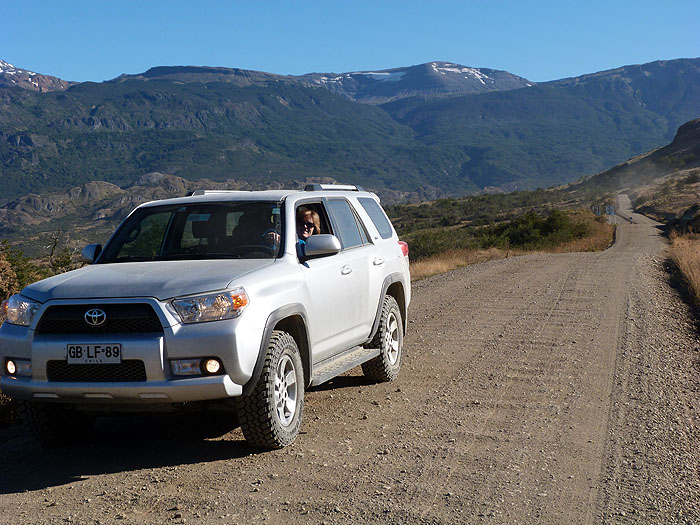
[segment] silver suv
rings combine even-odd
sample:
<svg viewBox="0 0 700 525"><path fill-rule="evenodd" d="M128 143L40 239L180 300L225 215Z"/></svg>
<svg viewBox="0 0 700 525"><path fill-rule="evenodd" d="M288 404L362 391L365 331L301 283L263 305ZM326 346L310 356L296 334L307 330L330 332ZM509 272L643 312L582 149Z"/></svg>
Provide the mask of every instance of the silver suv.
<svg viewBox="0 0 700 525"><path fill-rule="evenodd" d="M20 417L33 436L44 445L69 442L86 434L99 414L153 410L204 409L207 421L237 420L248 443L261 448L280 448L294 441L302 422L304 388L324 382L358 365L372 381L390 381L399 374L410 289L407 245L399 240L376 195L354 186L309 185L304 191L198 191L186 197L150 202L137 207L121 224L105 246L88 245L82 255L88 266L32 284L3 304L6 320L0 329L1 391L19 401Z"/></svg>

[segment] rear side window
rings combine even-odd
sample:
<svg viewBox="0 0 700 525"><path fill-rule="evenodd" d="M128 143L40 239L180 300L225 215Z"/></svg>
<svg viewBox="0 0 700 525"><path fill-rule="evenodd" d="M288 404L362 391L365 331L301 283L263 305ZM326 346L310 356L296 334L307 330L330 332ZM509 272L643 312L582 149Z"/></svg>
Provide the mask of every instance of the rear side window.
<svg viewBox="0 0 700 525"><path fill-rule="evenodd" d="M387 239L393 236L392 228L390 223L384 212L376 201L371 198L363 197L365 198L358 198L358 200L368 214L379 233L383 239Z"/></svg>

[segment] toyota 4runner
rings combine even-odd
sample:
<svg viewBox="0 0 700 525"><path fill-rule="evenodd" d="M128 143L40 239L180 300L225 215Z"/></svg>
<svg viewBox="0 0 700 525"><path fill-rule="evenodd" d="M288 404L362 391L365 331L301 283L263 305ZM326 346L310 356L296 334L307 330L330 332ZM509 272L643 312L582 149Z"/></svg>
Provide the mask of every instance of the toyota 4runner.
<svg viewBox="0 0 700 525"><path fill-rule="evenodd" d="M90 265L32 284L3 303L5 321L0 328L1 391L18 401L21 419L33 436L44 445L70 442L88 433L96 416L121 412L200 410L212 418L236 418L248 443L261 448L280 448L294 441L302 421L305 387L318 385L360 364L365 375L376 381L391 381L399 373L410 288L407 245L399 240L376 195L352 186L309 185L304 191L197 191L189 196L141 204L126 218L105 245L87 245L81 256ZM297 216L315 216L315 232L301 244L297 237Z"/></svg>

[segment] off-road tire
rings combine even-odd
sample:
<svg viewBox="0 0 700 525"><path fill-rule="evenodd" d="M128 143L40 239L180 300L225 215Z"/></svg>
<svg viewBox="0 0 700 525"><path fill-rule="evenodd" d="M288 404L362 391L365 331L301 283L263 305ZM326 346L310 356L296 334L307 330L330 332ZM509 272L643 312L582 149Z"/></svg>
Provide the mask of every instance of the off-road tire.
<svg viewBox="0 0 700 525"><path fill-rule="evenodd" d="M394 297L386 295L383 301L379 327L372 341L366 346L370 348L380 348L380 355L362 364L362 369L365 376L377 382L390 382L398 376L401 365L403 349L403 326L400 308Z"/></svg>
<svg viewBox="0 0 700 525"><path fill-rule="evenodd" d="M269 449L279 449L291 444L298 434L303 417L304 376L302 363L298 347L294 339L290 334L280 331L273 331L260 377L250 395L237 398L237 408L240 425L247 442L254 447Z"/></svg>
<svg viewBox="0 0 700 525"><path fill-rule="evenodd" d="M95 418L89 415L78 413L73 407L59 404L41 403L26 401L18 401L18 409L20 420L33 438L44 447L52 447L66 445L83 441L89 437Z"/></svg>

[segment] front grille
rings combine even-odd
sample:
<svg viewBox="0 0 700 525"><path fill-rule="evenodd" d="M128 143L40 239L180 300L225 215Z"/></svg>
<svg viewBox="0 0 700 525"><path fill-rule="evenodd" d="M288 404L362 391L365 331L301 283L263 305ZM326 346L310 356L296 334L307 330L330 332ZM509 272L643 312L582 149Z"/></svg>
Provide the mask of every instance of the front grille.
<svg viewBox="0 0 700 525"><path fill-rule="evenodd" d="M63 305L49 307L43 315L37 327L37 334L95 334L138 333L163 333L163 327L153 308L149 304L135 303L133 304L76 305ZM103 324L96 326L88 324L85 320L86 312L93 309L103 310L107 318Z"/></svg>
<svg viewBox="0 0 700 525"><path fill-rule="evenodd" d="M143 361L137 360L126 360L118 364L69 364L65 361L47 361L47 375L48 381L55 382L141 382L146 381L146 373Z"/></svg>

